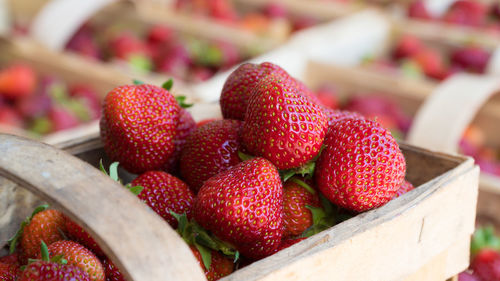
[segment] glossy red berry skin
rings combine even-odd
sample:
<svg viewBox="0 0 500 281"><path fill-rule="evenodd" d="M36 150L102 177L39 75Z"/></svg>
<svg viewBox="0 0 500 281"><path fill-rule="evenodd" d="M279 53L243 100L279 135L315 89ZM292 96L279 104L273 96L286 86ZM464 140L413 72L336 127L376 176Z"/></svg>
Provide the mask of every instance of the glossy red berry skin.
<svg viewBox="0 0 500 281"><path fill-rule="evenodd" d="M416 188L411 184L411 183L406 180L404 180L403 184L401 186L397 191L395 197L399 197L408 192Z"/></svg>
<svg viewBox="0 0 500 281"><path fill-rule="evenodd" d="M187 217L191 219L191 213L195 195L188 185L178 178L163 171L150 171L142 174L132 181L132 186L141 186L144 188L138 196L142 200L159 215L167 221L174 229L177 228L177 220L169 213L172 211L178 214L186 213Z"/></svg>
<svg viewBox="0 0 500 281"><path fill-rule="evenodd" d="M117 267L115 266L113 262L112 262L108 259L104 259L103 261L103 265L105 269L106 281L125 281L125 279Z"/></svg>
<svg viewBox="0 0 500 281"><path fill-rule="evenodd" d="M192 116L188 111L181 107L179 115L179 120L178 124L176 128L176 135L174 139L174 144L175 148L174 152L167 162L164 169L171 174L177 175L179 172L179 164L181 152L186 142L187 137L196 129L197 125Z"/></svg>
<svg viewBox="0 0 500 281"><path fill-rule="evenodd" d="M347 118L364 118L364 116L356 112L344 110L330 109L325 109L324 111L328 119L328 125L331 126L334 122Z"/></svg>
<svg viewBox="0 0 500 281"><path fill-rule="evenodd" d="M18 281L31 281L35 280L40 281L59 281L63 280L80 281L91 281L88 274L78 267L73 265L66 265L50 262L39 261L31 264L23 271Z"/></svg>
<svg viewBox="0 0 500 281"><path fill-rule="evenodd" d="M476 256L472 262L471 267L475 274L483 281L496 281L500 280L500 253L492 249L486 249L481 250Z"/></svg>
<svg viewBox="0 0 500 281"><path fill-rule="evenodd" d="M392 199L403 182L405 176L406 166L404 157L397 143L390 133L375 121L363 119L349 118L338 121L330 128L324 143L325 147L316 164L315 177L318 188L332 203L352 211L361 212L381 206Z"/></svg>
<svg viewBox="0 0 500 281"><path fill-rule="evenodd" d="M128 85L118 87L109 92L103 101L103 114L100 125L102 139L106 153L114 161L118 161L122 167L133 173L140 173L150 170L157 170L163 168L174 152L174 140L176 133L176 127L178 123L180 107L175 99L167 90L151 85Z"/></svg>
<svg viewBox="0 0 500 281"><path fill-rule="evenodd" d="M208 281L214 281L226 276L230 274L234 271L234 264L232 260L224 256L217 251L211 251L211 265L209 269L204 266L202 258L200 253L194 246L190 246L191 251L196 258L206 277Z"/></svg>
<svg viewBox="0 0 500 281"><path fill-rule="evenodd" d="M5 281L16 281L21 272L18 265L13 264L9 264L0 262L0 280Z"/></svg>
<svg viewBox="0 0 500 281"><path fill-rule="evenodd" d="M281 242L282 232L282 219L283 189L278 172L274 165L266 159L258 157L243 162L207 180L200 190L196 198L193 212L195 220L202 226L209 230L222 240L233 244L242 255L252 259L258 259L272 254Z"/></svg>
<svg viewBox="0 0 500 281"><path fill-rule="evenodd" d="M313 219L311 211L306 206L320 207L321 206L317 192L313 194L303 187L292 181L287 181L283 186L283 223L284 229L283 236L288 237L299 236L308 228L313 224Z"/></svg>
<svg viewBox="0 0 500 281"><path fill-rule="evenodd" d="M320 150L328 125L328 121L320 106L314 104L300 94L289 81L278 76L269 75L259 82L249 100L245 119L241 131L242 141L244 145L252 155L264 157L269 160L279 169L287 169L299 167L314 158Z"/></svg>
<svg viewBox="0 0 500 281"><path fill-rule="evenodd" d="M224 119L213 121L198 128L189 135L180 156L180 172L182 177L191 188L196 192L200 189L204 181L217 174L237 164L241 161L238 155L238 150L240 147L240 142L239 131L241 127L241 121Z"/></svg>
<svg viewBox="0 0 500 281"><path fill-rule="evenodd" d="M87 231L86 231L79 225L66 216L65 217L66 236L72 240L79 243L90 250L99 257L103 257L105 256L103 252L100 247Z"/></svg>

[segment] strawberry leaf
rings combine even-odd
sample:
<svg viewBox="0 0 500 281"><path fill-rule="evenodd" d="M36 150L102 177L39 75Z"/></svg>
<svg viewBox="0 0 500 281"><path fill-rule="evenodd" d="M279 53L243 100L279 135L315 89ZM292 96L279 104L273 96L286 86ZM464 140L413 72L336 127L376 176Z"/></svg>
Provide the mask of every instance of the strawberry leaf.
<svg viewBox="0 0 500 281"><path fill-rule="evenodd" d="M315 166L315 161L311 161L307 163L300 167L286 170L280 170L279 172L283 182L287 181L295 175L300 175L303 177L310 177L314 174Z"/></svg>
<svg viewBox="0 0 500 281"><path fill-rule="evenodd" d="M113 162L110 166L109 170L109 174L110 178L114 180L115 181L119 181L118 174L118 168L119 162Z"/></svg>
<svg viewBox="0 0 500 281"><path fill-rule="evenodd" d="M99 168L107 177L108 175L108 174L103 164L103 160L101 158L99 164Z"/></svg>
<svg viewBox="0 0 500 281"><path fill-rule="evenodd" d="M134 85L141 85L146 84L142 81L137 79L134 79L133 82Z"/></svg>
<svg viewBox="0 0 500 281"><path fill-rule="evenodd" d="M500 250L500 238L495 235L493 226L489 226L477 229L474 234L471 243L471 253L474 257L480 250L484 248L488 248L496 250Z"/></svg>
<svg viewBox="0 0 500 281"><path fill-rule="evenodd" d="M163 88L169 91L172 89L174 83L173 79L169 79L169 80L165 82L162 84L162 88Z"/></svg>
<svg viewBox="0 0 500 281"><path fill-rule="evenodd" d="M44 261L48 261L50 260L48 248L44 241L41 241L41 252L42 260Z"/></svg>
<svg viewBox="0 0 500 281"><path fill-rule="evenodd" d="M204 265L207 271L210 270L212 258L211 255L211 250L197 243L194 243L195 246L200 253Z"/></svg>
<svg viewBox="0 0 500 281"><path fill-rule="evenodd" d="M140 186L131 186L131 184L127 184L126 187L130 192L136 196L137 196L143 191L144 187Z"/></svg>
<svg viewBox="0 0 500 281"><path fill-rule="evenodd" d="M238 156L242 162L243 161L249 160L254 158L254 156L244 153L240 151L238 151Z"/></svg>

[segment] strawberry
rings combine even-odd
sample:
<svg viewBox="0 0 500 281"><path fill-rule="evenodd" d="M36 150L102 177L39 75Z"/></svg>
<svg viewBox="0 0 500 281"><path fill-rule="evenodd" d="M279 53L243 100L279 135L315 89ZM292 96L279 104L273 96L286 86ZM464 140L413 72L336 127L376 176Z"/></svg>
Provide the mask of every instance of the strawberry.
<svg viewBox="0 0 500 281"><path fill-rule="evenodd" d="M411 183L406 180L404 180L403 184L401 186L397 191L395 196L393 197L395 198L399 197L404 194L416 188L411 184Z"/></svg>
<svg viewBox="0 0 500 281"><path fill-rule="evenodd" d="M210 123L214 121L220 120L222 119L214 118L207 118L209 119L205 119L200 121L196 123L196 127L200 127L206 124Z"/></svg>
<svg viewBox="0 0 500 281"><path fill-rule="evenodd" d="M475 274L483 281L496 281L500 280L500 254L496 251L491 249L485 248L479 252L472 262L471 267Z"/></svg>
<svg viewBox="0 0 500 281"><path fill-rule="evenodd" d="M364 117L360 114L356 112L344 110L329 109L325 109L324 112L326 115L328 119L328 125L331 126L334 122L347 118L362 118Z"/></svg>
<svg viewBox="0 0 500 281"><path fill-rule="evenodd" d="M269 75L264 79L260 80L248 101L247 111L241 132L242 142L251 154L268 158L278 169L288 169L302 166L316 156L319 151L328 127L327 118L320 107L314 104L301 95L290 81L275 75Z"/></svg>
<svg viewBox="0 0 500 281"><path fill-rule="evenodd" d="M47 243L52 243L64 239L63 234L65 231L64 217L62 213L56 210L48 210L48 205L42 205L34 210L31 216L21 223L21 227L12 239L10 241L9 239L11 252L12 254L18 245L21 251L20 260L22 264L27 264L28 259L36 257L40 250L40 243L43 241Z"/></svg>
<svg viewBox="0 0 500 281"><path fill-rule="evenodd" d="M458 281L481 281L481 280L476 274L467 272L463 272L458 275Z"/></svg>
<svg viewBox="0 0 500 281"><path fill-rule="evenodd" d="M9 264L17 265L18 266L20 265L19 260L19 254L17 253L13 253L6 256L0 257L0 263Z"/></svg>
<svg viewBox="0 0 500 281"><path fill-rule="evenodd" d="M105 151L113 161L119 161L124 168L133 173L140 173L150 170L162 169L175 150L174 140L179 117L180 108L176 100L167 90L151 85L128 85L118 87L109 92L103 101L103 115L100 122L101 135Z"/></svg>
<svg viewBox="0 0 500 281"><path fill-rule="evenodd" d="M388 131L375 121L356 118L348 118L338 121L331 126L324 143L325 148L317 160L315 174L316 184L323 195L333 203L343 208L354 211L361 212L381 206L392 199L403 182L406 168L405 159L399 148L398 144Z"/></svg>
<svg viewBox="0 0 500 281"><path fill-rule="evenodd" d="M204 181L217 174L239 163L238 150L240 143L238 135L241 126L241 122L237 120L226 120L213 121L198 128L188 136L180 157L180 171L187 184L196 192L200 189Z"/></svg>
<svg viewBox="0 0 500 281"><path fill-rule="evenodd" d="M5 281L16 281L18 277L20 274L20 270L18 265L5 263L0 262L0 280Z"/></svg>
<svg viewBox="0 0 500 281"><path fill-rule="evenodd" d="M461 48L453 52L451 56L451 62L459 67L475 73L484 73L491 56L489 52L481 48L477 47L468 47L464 48Z"/></svg>
<svg viewBox="0 0 500 281"><path fill-rule="evenodd" d="M142 186L143 188L138 197L154 210L157 214L164 218L173 228L177 228L177 222L174 217L169 213L172 211L179 214L186 213L189 219L191 216L191 211L194 200L194 194L188 186L181 180L165 172L159 171L149 171L141 175L132 181L132 186Z"/></svg>
<svg viewBox="0 0 500 281"><path fill-rule="evenodd" d="M234 271L234 264L232 260L224 256L217 251L211 250L211 256L210 265L208 270L203 261L202 255L198 249L193 246L189 246L192 252L196 258L200 266L203 270L208 281L217 280L230 274Z"/></svg>
<svg viewBox="0 0 500 281"><path fill-rule="evenodd" d="M425 5L425 2L422 0L416 0L410 4L408 8L408 16L412 18L416 18L428 20L434 19L433 18L430 14Z"/></svg>
<svg viewBox="0 0 500 281"><path fill-rule="evenodd" d="M104 269L102 264L98 258L89 250L83 246L75 242L71 241L66 241L58 241L49 245L48 250L51 258L60 255L67 260L68 265L73 265L78 267L88 274L91 281L104 281L105 279Z"/></svg>
<svg viewBox="0 0 500 281"><path fill-rule="evenodd" d="M9 99L15 99L32 95L36 87L37 77L35 73L32 68L26 65L20 64L14 64L0 71L0 96L3 96Z"/></svg>
<svg viewBox="0 0 500 281"><path fill-rule="evenodd" d="M425 74L429 77L440 80L444 78L446 72L445 67L446 69L444 62L442 58L438 52L432 49L423 49L416 53L412 58L422 69Z"/></svg>
<svg viewBox="0 0 500 281"><path fill-rule="evenodd" d="M128 32L124 32L119 34L118 34L109 42L109 46L113 55L118 58L126 60L130 59L133 55L148 55L147 48L143 41L142 41L133 34Z"/></svg>
<svg viewBox="0 0 500 281"><path fill-rule="evenodd" d="M205 181L196 198L193 211L194 218L200 225L213 233L221 239L234 245L236 249L249 258L258 259L272 254L279 245L282 237L282 215L283 189L278 171L274 165L266 159L258 157L243 162Z"/></svg>
<svg viewBox="0 0 500 281"><path fill-rule="evenodd" d="M103 261L103 265L105 269L105 271L106 281L125 281L125 279L119 270L110 259L104 259Z"/></svg>
<svg viewBox="0 0 500 281"><path fill-rule="evenodd" d="M39 261L34 263L29 264L26 268L22 273L18 281L61 281L65 280L78 281L91 281L87 273L78 267L77 266L60 264L59 263L43 261Z"/></svg>
<svg viewBox="0 0 500 281"><path fill-rule="evenodd" d="M166 26L162 25L154 25L148 30L147 37L147 43L151 45L156 45L163 44L173 39L174 34L174 30Z"/></svg>
<svg viewBox="0 0 500 281"><path fill-rule="evenodd" d="M420 39L412 35L404 35L399 40L394 49L392 53L392 57L397 60L404 58L410 57L414 55L420 51L423 47L421 42Z"/></svg>
<svg viewBox="0 0 500 281"><path fill-rule="evenodd" d="M5 125L5 126L21 128L23 127L23 121L22 117L19 113L8 106L0 106L0 125Z"/></svg>
<svg viewBox="0 0 500 281"><path fill-rule="evenodd" d="M84 25L79 29L67 43L65 48L72 51L84 56L98 60L102 58L102 54L94 35L95 31L93 28L88 25Z"/></svg>
<svg viewBox="0 0 500 281"><path fill-rule="evenodd" d="M291 237L300 235L313 224L313 217L309 207L321 207L317 192L303 182L294 178L292 178L283 184L283 226L284 228L283 237Z"/></svg>
<svg viewBox="0 0 500 281"><path fill-rule="evenodd" d="M244 120L246 109L248 99L255 84L269 73L275 71L285 72L280 67L269 62L265 62L258 65L257 64L247 63L241 65L229 75L225 83L221 92L220 103L222 114L225 119L231 119Z"/></svg>
<svg viewBox="0 0 500 281"><path fill-rule="evenodd" d="M448 22L462 25L475 26L480 26L485 23L486 17L488 11L485 5L477 1L465 0L458 0L451 5L447 12L444 16L444 21Z"/></svg>
<svg viewBox="0 0 500 281"><path fill-rule="evenodd" d="M66 235L72 240L79 243L89 249L95 254L100 257L104 257L105 256L99 245L95 241L90 234L86 231L79 225L68 217L65 215L65 221Z"/></svg>
<svg viewBox="0 0 500 281"><path fill-rule="evenodd" d="M55 132L72 128L77 126L81 123L76 116L71 111L64 107L60 106L54 106L49 110L48 114L48 118L51 124L52 124L51 129L52 132Z"/></svg>
<svg viewBox="0 0 500 281"><path fill-rule="evenodd" d="M196 123L191 115L188 111L181 107L179 114L179 120L178 124L176 128L176 134L174 140L175 150L173 154L169 159L166 164L164 168L167 171L173 174L177 174L178 172L180 157L182 149L183 148L187 138L196 128Z"/></svg>
<svg viewBox="0 0 500 281"><path fill-rule="evenodd" d="M328 109L335 109L339 107L340 103L338 94L337 90L333 87L329 85L325 85L315 91L315 96L316 96L320 103Z"/></svg>
<svg viewBox="0 0 500 281"><path fill-rule="evenodd" d="M98 94L95 90L88 86L84 84L74 84L70 86L69 92L72 98L79 100L85 105L85 107L89 113L90 117L92 120L100 118L101 112L101 105L100 98Z"/></svg>

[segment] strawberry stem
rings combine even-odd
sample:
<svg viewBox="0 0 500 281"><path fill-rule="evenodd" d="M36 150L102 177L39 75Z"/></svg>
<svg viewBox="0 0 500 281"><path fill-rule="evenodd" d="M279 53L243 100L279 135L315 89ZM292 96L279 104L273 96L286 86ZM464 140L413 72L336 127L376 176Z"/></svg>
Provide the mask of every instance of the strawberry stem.
<svg viewBox="0 0 500 281"><path fill-rule="evenodd" d="M240 151L238 151L238 156L240 159L240 160L244 161L249 160L254 158L254 157L248 154L244 153Z"/></svg>
<svg viewBox="0 0 500 281"><path fill-rule="evenodd" d="M30 216L28 217L22 222L21 223L20 227L14 235L14 236L7 241L10 245L9 250L10 254L14 253L17 246L17 244L21 236L26 225L28 225L33 217L37 214L48 209L49 205L47 204L43 204L45 205L41 205L34 209L34 210Z"/></svg>
<svg viewBox="0 0 500 281"><path fill-rule="evenodd" d="M50 261L49 253L48 248L44 241L41 241L41 251L42 261L46 261L46 262Z"/></svg>
<svg viewBox="0 0 500 281"><path fill-rule="evenodd" d="M296 177L292 177L294 178L291 178L291 181L299 185L304 188L310 193L314 195L315 193L316 195L316 191L310 186L305 182L301 180Z"/></svg>

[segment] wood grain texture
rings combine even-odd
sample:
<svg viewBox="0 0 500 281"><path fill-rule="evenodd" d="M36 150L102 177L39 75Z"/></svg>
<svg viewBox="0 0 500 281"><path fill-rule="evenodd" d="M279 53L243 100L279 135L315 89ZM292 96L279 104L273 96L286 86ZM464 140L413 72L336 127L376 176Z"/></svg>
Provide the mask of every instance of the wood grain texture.
<svg viewBox="0 0 500 281"><path fill-rule="evenodd" d="M204 275L186 244L182 240L160 217L156 215L134 196L121 186L90 165L66 153L43 144L8 135L0 135L0 175L26 188L58 209L64 212L90 232L106 253L117 265L129 280L143 281L162 280L205 280Z"/></svg>

